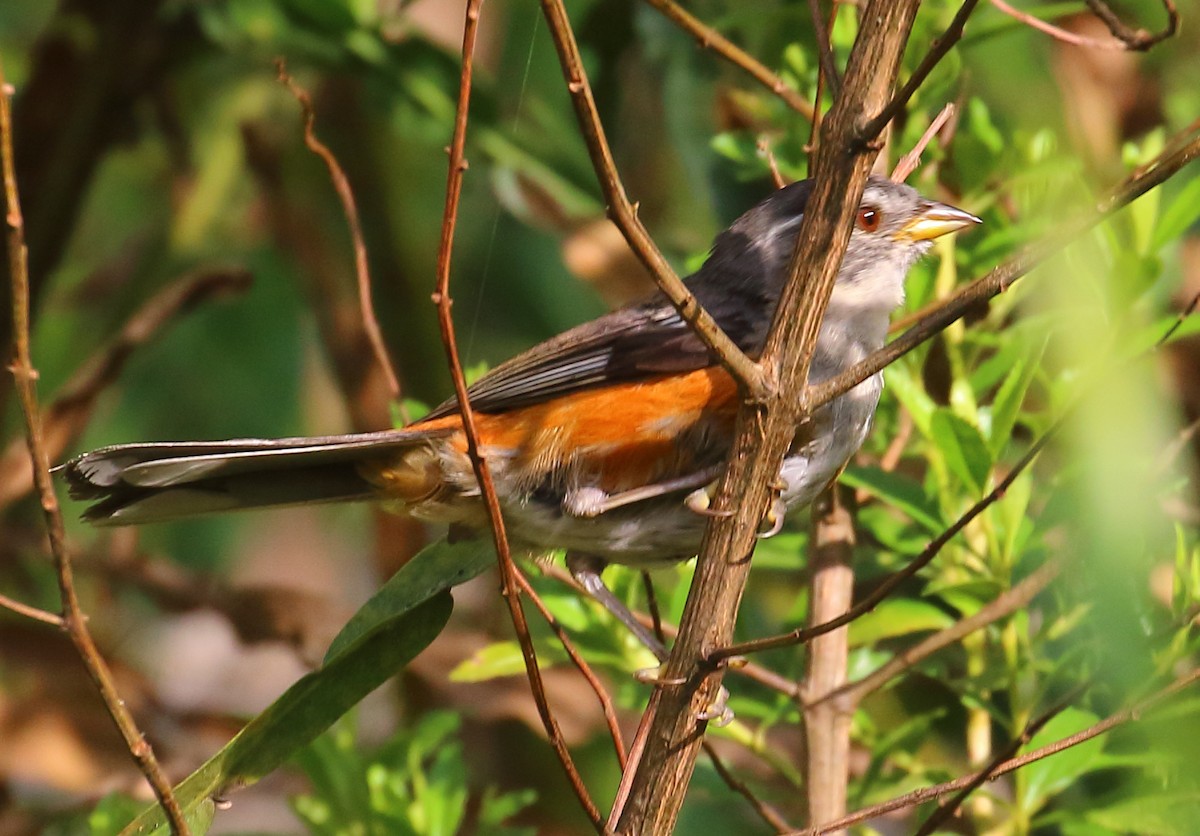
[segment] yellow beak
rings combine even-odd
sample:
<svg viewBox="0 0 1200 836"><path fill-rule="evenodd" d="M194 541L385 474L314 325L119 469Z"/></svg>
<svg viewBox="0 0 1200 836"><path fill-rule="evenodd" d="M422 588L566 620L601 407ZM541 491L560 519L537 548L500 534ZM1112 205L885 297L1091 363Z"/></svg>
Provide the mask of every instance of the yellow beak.
<svg viewBox="0 0 1200 836"><path fill-rule="evenodd" d="M981 219L961 209L942 203L930 202L922 207L913 218L894 234L895 240L913 242L929 241L950 233L981 223Z"/></svg>

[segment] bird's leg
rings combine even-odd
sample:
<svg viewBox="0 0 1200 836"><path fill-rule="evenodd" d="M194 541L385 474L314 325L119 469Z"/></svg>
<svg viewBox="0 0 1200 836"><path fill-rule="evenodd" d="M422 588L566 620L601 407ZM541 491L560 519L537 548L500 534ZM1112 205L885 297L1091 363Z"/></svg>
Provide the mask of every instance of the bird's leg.
<svg viewBox="0 0 1200 836"><path fill-rule="evenodd" d="M620 599L615 596L602 581L601 573L607 564L604 560L593 556L568 551L566 558L566 565L571 575L592 598L604 606L608 611L631 631L656 657L661 662L667 659L667 649L659 639L639 621Z"/></svg>
<svg viewBox="0 0 1200 836"><path fill-rule="evenodd" d="M643 486L626 491L610 494L596 487L582 487L567 491L562 503L563 510L572 516L587 518L592 518L620 507L683 490L701 488L721 472L721 466L714 466L691 474Z"/></svg>
<svg viewBox="0 0 1200 836"><path fill-rule="evenodd" d="M575 552L567 552L566 565L571 575L592 598L601 604L624 625L662 662L667 661L668 651L658 637L645 627L602 581L601 574L607 563L600 558ZM698 719L712 722L718 726L726 726L735 717L727 704L730 693L722 686L713 702L698 715ZM655 671L639 672L636 676L641 682L661 682Z"/></svg>

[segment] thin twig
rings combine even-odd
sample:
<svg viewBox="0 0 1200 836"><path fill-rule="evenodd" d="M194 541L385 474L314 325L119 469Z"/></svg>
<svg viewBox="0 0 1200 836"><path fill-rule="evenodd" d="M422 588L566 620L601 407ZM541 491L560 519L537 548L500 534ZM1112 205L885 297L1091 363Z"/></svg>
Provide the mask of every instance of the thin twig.
<svg viewBox="0 0 1200 836"><path fill-rule="evenodd" d="M936 66L962 37L965 24L980 0L964 0L963 4L943 34L934 41L924 59L902 87L882 110L863 127L859 135L859 142L873 142L884 128L907 104L920 86Z"/></svg>
<svg viewBox="0 0 1200 836"><path fill-rule="evenodd" d="M765 396L768 389L767 379L761 368L734 343L697 301L654 244L637 214L637 207L629 201L619 176L598 113L576 41L562 0L542 0L542 8L552 35L583 138L606 201L609 216L620 230L634 253L651 274L660 289L713 355L730 373L751 400L758 400Z"/></svg>
<svg viewBox="0 0 1200 836"><path fill-rule="evenodd" d="M251 283L251 274L241 267L207 268L192 272L167 285L149 299L125 322L117 336L81 365L57 393L44 412L42 425L48 459L55 462L86 428L99 396L116 381L133 353L152 339L154 335L173 319L213 296L245 290ZM33 474L23 443L15 440L0 458L0 509L33 488Z"/></svg>
<svg viewBox="0 0 1200 836"><path fill-rule="evenodd" d="M844 700L851 705L856 705L866 696L934 653L991 624L1025 606L1054 580L1062 570L1062 561L1052 559L1014 586L999 595L975 613L932 635L915 645L899 653L895 657L875 671L826 695L825 699Z"/></svg>
<svg viewBox="0 0 1200 836"><path fill-rule="evenodd" d="M60 628L65 628L65 623L61 616L24 603L0 593L0 608L7 609L19 615Z"/></svg>
<svg viewBox="0 0 1200 836"><path fill-rule="evenodd" d="M832 98L836 98L841 87L841 80L837 68L829 32L825 27L820 8L820 0L809 0L808 4L816 38L820 71L830 91ZM830 19L831 24L837 13L837 4L836 0L832 3Z"/></svg>
<svg viewBox="0 0 1200 836"><path fill-rule="evenodd" d="M788 180L784 177L780 170L775 156L771 148L769 140L765 136L761 136L756 143L756 148L759 154L766 160L775 188L782 189L788 184Z"/></svg>
<svg viewBox="0 0 1200 836"><path fill-rule="evenodd" d="M825 404L854 387L937 334L981 304L1007 290L1012 284L1115 212L1162 183L1200 156L1200 121L1170 140L1163 154L1134 172L1093 207L1092 211L1074 221L1059 225L1059 230L1044 239L1026 247L982 277L959 289L956 293L921 312L912 327L903 334L849 369L810 388L808 396L813 409Z"/></svg>
<svg viewBox="0 0 1200 836"><path fill-rule="evenodd" d="M1001 12L1059 41L1070 45L1109 51L1122 51L1129 48L1115 37L1108 41L1079 34L1054 25L1010 5L1003 0L990 0L993 6Z"/></svg>
<svg viewBox="0 0 1200 836"><path fill-rule="evenodd" d="M782 78L715 30L702 22L672 0L646 0L646 2L694 38L701 47L712 51L749 74L761 85L780 98L784 103L810 121L814 114L812 105L798 92L786 84Z"/></svg>
<svg viewBox="0 0 1200 836"><path fill-rule="evenodd" d="M849 827L894 811L914 806L962 789L973 784L982 772L993 778L1003 775L1092 739L1130 721L1138 719L1147 711L1165 699L1200 681L1200 667L1187 672L1159 691L1127 708L1117 712L1084 730L1020 756L1012 758L993 768L978 771L951 781L918 790L857 811L835 822L794 832L790 836L819 836Z"/></svg>
<svg viewBox="0 0 1200 836"><path fill-rule="evenodd" d="M25 433L56 573L62 605L61 624L72 641L134 760L152 788L174 833L186 836L189 830L181 808L149 744L117 690L109 668L95 645L77 596L62 518L51 476L36 391L37 372L32 363L30 347L30 294L23 220L15 171L10 89L0 65L0 161L4 189L11 295L14 350L11 367L25 428Z"/></svg>
<svg viewBox="0 0 1200 836"><path fill-rule="evenodd" d="M392 399L399 404L401 391L399 381L389 356L374 308L368 256L363 236L359 214L352 190L344 170L332 152L315 134L315 111L311 97L288 73L284 59L276 58L276 65L279 81L285 85L301 106L304 124L304 139L306 146L324 162L342 205L354 248L360 312L366 334L377 362L382 370Z"/></svg>
<svg viewBox="0 0 1200 836"><path fill-rule="evenodd" d="M1051 720L1062 712L1078 694L1073 693L1035 719L1029 722L1018 736L1014 738L983 767L949 802L935 810L920 826L913 836L929 836L934 833L946 822L950 820L965 801L973 792L997 774L997 770L1005 763L1010 760ZM1077 693L1085 690L1086 684L1074 689Z"/></svg>
<svg viewBox="0 0 1200 836"><path fill-rule="evenodd" d="M1085 0L1088 7L1109 29L1112 34L1131 51L1146 51L1158 43L1175 35L1179 26L1179 15L1173 0L1161 0L1168 19L1165 28L1157 33L1150 33L1141 28L1133 29L1123 23L1107 4L1101 0Z"/></svg>
<svg viewBox="0 0 1200 836"><path fill-rule="evenodd" d="M719 777L725 782L728 787L746 799L754 810L764 822L778 833L785 833L793 829L791 826L775 808L758 797L745 782L741 781L723 761L710 741L704 741L703 748Z"/></svg>
<svg viewBox="0 0 1200 836"><path fill-rule="evenodd" d="M553 615L518 566L517 571L517 580L522 590L530 599L558 639L571 661L594 692L600 705L614 745L619 767L622 771L626 767L627 756L622 734L611 697L591 667L581 656L563 627Z"/></svg>
<svg viewBox="0 0 1200 836"><path fill-rule="evenodd" d="M489 468L479 449L479 439L458 352L451 309L452 303L449 288L453 242L463 178L467 165L464 154L473 68L473 58L482 0L467 0L462 51L462 65L452 140L450 145L446 197L437 262L436 289L432 296L437 309L442 338L461 416L469 454L488 517L498 558L504 600L507 604L522 653L528 679L541 721L572 788L586 814L598 832L605 832L603 820L575 766L557 721L548 703L540 669L519 595L518 571L511 555L499 502Z"/></svg>
<svg viewBox="0 0 1200 836"><path fill-rule="evenodd" d="M955 103L947 103L939 113L912 149L899 159L889 178L894 182L904 182L920 164L921 155L929 143L946 122L955 112Z"/></svg>

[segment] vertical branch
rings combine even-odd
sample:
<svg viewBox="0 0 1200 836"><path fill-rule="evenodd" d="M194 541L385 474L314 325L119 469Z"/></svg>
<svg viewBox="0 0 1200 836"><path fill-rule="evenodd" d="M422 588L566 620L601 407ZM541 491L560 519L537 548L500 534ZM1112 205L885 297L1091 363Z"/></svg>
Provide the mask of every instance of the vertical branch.
<svg viewBox="0 0 1200 836"><path fill-rule="evenodd" d="M723 671L702 664L707 655L730 644L757 531L782 459L804 414L808 368L822 318L852 229L852 219L876 153L854 141L863 123L886 105L918 4L917 0L872 0L851 53L842 87L824 124L814 162L814 188L798 234L788 278L759 366L773 383L765 397L742 407L729 462L715 505L719 512L729 512L710 521L681 623L680 632L651 701L652 716L643 755L630 782L629 799L618 821L619 833L667 833L673 828L706 730L702 717L718 692Z"/></svg>
<svg viewBox="0 0 1200 836"><path fill-rule="evenodd" d="M482 0L468 0L465 20L459 93L449 157L446 197L437 262L436 288L432 296L437 309L444 347L460 410L470 458L480 489L491 528L499 565L503 594L519 641L529 682L543 726L583 809L598 832L604 832L603 820L575 767L564 738L547 700L538 662L520 599L518 571L512 558L494 484L486 461L479 450L479 438L460 361L451 313L452 301L449 292L451 260L458 205L467 164L464 153L471 89L474 50Z"/></svg>
<svg viewBox="0 0 1200 836"><path fill-rule="evenodd" d="M13 349L12 372L25 426L26 438L55 568L62 606L61 624L71 639L137 765L150 784L175 834L188 834L189 830L178 802L151 748L118 692L110 671L93 640L75 590L72 565L67 549L61 512L51 478L36 390L37 372L32 363L30 347L30 294L27 252L24 237L24 225L15 173L12 135L11 92L0 66L0 162L2 166L12 309Z"/></svg>
<svg viewBox="0 0 1200 836"><path fill-rule="evenodd" d="M802 690L808 767L806 775L810 823L817 825L840 818L846 814L849 775L850 727L854 706L850 700L825 698L847 683L849 628L845 626L815 638L809 646L808 669ZM844 614L852 604L854 579L852 560L855 535L851 510L845 506L839 488L835 484L815 507L822 510L815 514L810 589L809 624L818 625Z"/></svg>

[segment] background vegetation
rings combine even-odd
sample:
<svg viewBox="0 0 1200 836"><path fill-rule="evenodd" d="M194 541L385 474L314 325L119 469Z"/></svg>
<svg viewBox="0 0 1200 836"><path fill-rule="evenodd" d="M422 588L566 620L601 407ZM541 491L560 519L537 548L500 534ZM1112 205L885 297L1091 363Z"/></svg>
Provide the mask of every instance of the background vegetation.
<svg viewBox="0 0 1200 836"><path fill-rule="evenodd" d="M449 394L431 294L458 77L461 5L341 0L229 0L207 3L8 0L0 6L0 57L15 92L15 139L36 305L33 347L55 460L100 444L134 440L326 433L386 426ZM1004 479L1033 443L1061 422L1047 449L926 569L851 627L848 676L854 682L999 600L1014 602L981 627L854 696L849 810L979 770L1033 730L1022 752L1067 737L1195 672L1200 585L1195 429L1200 393L1193 319L1167 334L1200 290L1200 177L1187 170L1083 236L991 303L890 367L874 434L843 480L856 507L855 598L862 598ZM238 729L314 666L356 607L427 541L441 535L366 508L299 509L98 534L67 508L84 610L121 691L174 782L190 774ZM1143 54L1106 48L1112 36L1080 3L1023 3L1023 10L1102 44L1069 45L984 3L888 137L887 167L913 145L948 101L958 106L910 183L984 217L981 229L940 246L909 280L909 314L1059 229L1137 166L1154 158L1200 116L1200 48L1194 24ZM448 627L394 681L216 815L215 831L413 833L583 832L588 828L542 735L493 572L458 588ZM484 366L647 290L650 282L609 223L537 5L493 0L484 6L452 288L464 358ZM805 176L811 120L686 35L647 3L599 0L568 5L624 183L656 241L682 273L700 263L715 232L772 189L766 144L786 179ZM70 645L53 628L0 612L0 833L115 831L151 798ZM946 827L956 832L1191 833L1198 808L1199 705L1194 686L1111 733L987 783ZM778 680L726 677L738 722L709 734L740 782L793 826L806 825L804 647L755 656ZM0 385L7 453L0 463L0 592L52 612L59 609L8 381ZM687 7L814 100L819 60L808 3L701 1ZM379 316L402 380L405 403L393 404L368 352L356 303L351 237L325 167L305 148L299 108L272 66L278 55L314 97L318 133L345 167L362 215ZM652 662L624 633L545 566L527 564L536 587L616 698L628 739L650 690L630 675ZM554 709L593 797L606 809L620 775L597 703L543 623L533 623ZM759 547L738 637L770 635L806 622L809 525L806 513ZM771 832L771 826L702 759L677 832ZM923 3L901 74L911 72L960 6L934 0ZM677 623L691 567L653 575L664 620ZM856 8L843 5L832 21L833 54L843 62L856 33ZM909 832L932 812L930 803L873 823L879 831ZM1121 10L1131 24L1160 30L1164 9L1149 2ZM640 577L614 571L613 582L638 608L647 606ZM284 754L292 741L274 730L267 740ZM1014 586L1039 593L1028 604L1010 596Z"/></svg>

